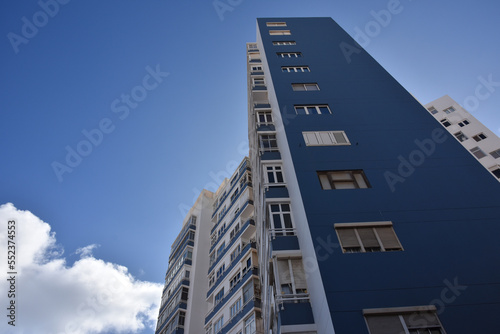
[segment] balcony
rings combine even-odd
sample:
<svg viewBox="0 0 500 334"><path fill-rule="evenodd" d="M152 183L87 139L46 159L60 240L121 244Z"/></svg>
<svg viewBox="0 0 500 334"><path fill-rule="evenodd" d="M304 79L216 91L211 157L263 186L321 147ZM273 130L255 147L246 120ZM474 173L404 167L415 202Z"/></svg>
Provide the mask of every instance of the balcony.
<svg viewBox="0 0 500 334"><path fill-rule="evenodd" d="M291 325L295 325L314 324L314 319L310 302L309 294L305 293L291 295L287 294L280 295L276 295L275 300L275 309L278 313L278 317L281 327Z"/></svg>

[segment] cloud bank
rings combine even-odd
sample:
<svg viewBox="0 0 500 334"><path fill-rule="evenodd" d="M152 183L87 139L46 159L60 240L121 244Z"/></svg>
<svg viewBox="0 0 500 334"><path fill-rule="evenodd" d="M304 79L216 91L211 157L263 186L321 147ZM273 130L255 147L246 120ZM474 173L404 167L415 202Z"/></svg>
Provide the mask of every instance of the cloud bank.
<svg viewBox="0 0 500 334"><path fill-rule="evenodd" d="M7 296L9 282L4 278L0 280L1 306L3 319L0 324L0 333L31 334L77 334L100 333L134 333L149 327L154 328L158 311L162 288L161 284L137 280L129 273L126 267L104 261L93 256L91 251L99 245L91 245L78 249L76 253L80 255L80 259L69 267L62 255L62 251L56 244L56 238L49 225L30 212L16 209L12 203L0 205L0 247L2 254L7 248L7 221L16 220L16 316L15 327L8 325L7 310L8 303ZM0 261L0 275L5 276L8 270L5 256Z"/></svg>

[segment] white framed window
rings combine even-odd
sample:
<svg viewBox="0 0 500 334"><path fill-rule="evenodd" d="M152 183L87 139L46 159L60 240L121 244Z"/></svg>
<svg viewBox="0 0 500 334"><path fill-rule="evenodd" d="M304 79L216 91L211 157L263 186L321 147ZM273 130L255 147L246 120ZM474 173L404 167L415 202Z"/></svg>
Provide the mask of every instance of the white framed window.
<svg viewBox="0 0 500 334"><path fill-rule="evenodd" d="M432 114L436 114L438 112L435 108L435 107L432 106L428 108L428 111Z"/></svg>
<svg viewBox="0 0 500 334"><path fill-rule="evenodd" d="M487 137L484 133L480 133L472 137L476 142L478 142L487 138Z"/></svg>
<svg viewBox="0 0 500 334"><path fill-rule="evenodd" d="M265 82L264 78L252 78L253 84L253 86L265 86Z"/></svg>
<svg viewBox="0 0 500 334"><path fill-rule="evenodd" d="M461 127L463 127L471 123L466 119L463 120L457 124Z"/></svg>
<svg viewBox="0 0 500 334"><path fill-rule="evenodd" d="M233 276L230 281L230 287L231 289L240 281L241 277L241 273L239 272Z"/></svg>
<svg viewBox="0 0 500 334"><path fill-rule="evenodd" d="M286 22L266 22L266 26L269 27L287 27Z"/></svg>
<svg viewBox="0 0 500 334"><path fill-rule="evenodd" d="M270 226L271 232L273 236L280 235L295 235L294 227L292 222L290 204L286 203L273 203L268 206L269 210L270 222Z"/></svg>
<svg viewBox="0 0 500 334"><path fill-rule="evenodd" d="M256 332L256 330L255 317L253 313L251 316L244 321L244 334L255 334Z"/></svg>
<svg viewBox="0 0 500 334"><path fill-rule="evenodd" d="M263 165L265 175L266 179L265 178L266 183L271 184L280 184L284 183L284 178L283 174L282 167L281 165Z"/></svg>
<svg viewBox="0 0 500 334"><path fill-rule="evenodd" d="M255 66L251 66L251 70L252 72L259 71L263 71L263 67L260 65L253 65Z"/></svg>
<svg viewBox="0 0 500 334"><path fill-rule="evenodd" d="M254 288L254 285L253 280L251 280L245 284L242 290L243 294L243 305L246 305L246 303L253 299L254 291L253 286Z"/></svg>
<svg viewBox="0 0 500 334"><path fill-rule="evenodd" d="M307 293L306 276L301 258L276 258L276 269L275 276L278 281L276 285L279 289L279 295L283 296L283 301L294 301L294 296Z"/></svg>
<svg viewBox="0 0 500 334"><path fill-rule="evenodd" d="M496 177L499 179L500 179L500 165L495 165L497 166L490 167L489 169L495 176Z"/></svg>
<svg viewBox="0 0 500 334"><path fill-rule="evenodd" d="M362 311L365 318L367 326L371 334L446 334L436 313L436 308L433 304L428 306L406 307L379 309L366 309Z"/></svg>
<svg viewBox="0 0 500 334"><path fill-rule="evenodd" d="M213 274L212 273L209 277L209 287L211 287L215 282L215 275Z"/></svg>
<svg viewBox="0 0 500 334"><path fill-rule="evenodd" d="M232 231L231 229L230 235L230 239L233 239L237 234L239 232L240 226L239 222L237 222L234 228L233 229Z"/></svg>
<svg viewBox="0 0 500 334"><path fill-rule="evenodd" d="M310 72L310 70L308 66L282 66L282 72Z"/></svg>
<svg viewBox="0 0 500 334"><path fill-rule="evenodd" d="M446 114L449 114L455 111L455 108L451 106L443 110Z"/></svg>
<svg viewBox="0 0 500 334"><path fill-rule="evenodd" d="M273 41L273 45L277 46L286 45L296 45L296 42L294 41Z"/></svg>
<svg viewBox="0 0 500 334"><path fill-rule="evenodd" d="M461 142L462 142L468 139L468 137L462 132L458 132L454 134L455 137Z"/></svg>
<svg viewBox="0 0 500 334"><path fill-rule="evenodd" d="M216 277L217 279L221 277L224 273L225 269L225 264L222 264L218 269L216 273Z"/></svg>
<svg viewBox="0 0 500 334"><path fill-rule="evenodd" d="M318 91L320 90L318 84L316 83L292 83L292 89L295 91Z"/></svg>
<svg viewBox="0 0 500 334"><path fill-rule="evenodd" d="M221 290L219 290L219 291L215 296L215 305L216 305L221 302L224 296L224 288L223 286Z"/></svg>
<svg viewBox="0 0 500 334"><path fill-rule="evenodd" d="M344 131L305 131L302 132L305 142L306 146L330 146L351 145Z"/></svg>
<svg viewBox="0 0 500 334"><path fill-rule="evenodd" d="M498 159L496 158L500 158L500 149L497 149L497 150L490 152L490 154L493 158Z"/></svg>
<svg viewBox="0 0 500 334"><path fill-rule="evenodd" d="M213 330L214 334L216 334L220 332L222 330L224 321L223 318L223 316L222 316L214 323Z"/></svg>
<svg viewBox="0 0 500 334"><path fill-rule="evenodd" d="M230 260L231 262L240 254L241 250L241 245L238 244L237 246L230 255Z"/></svg>
<svg viewBox="0 0 500 334"><path fill-rule="evenodd" d="M217 250L217 256L216 256L217 258L221 256L225 249L225 242L223 242L219 247Z"/></svg>
<svg viewBox="0 0 500 334"><path fill-rule="evenodd" d="M392 222L366 222L364 223L338 223L334 225L337 234L344 253L371 252L401 251L403 249L397 237L393 228Z"/></svg>
<svg viewBox="0 0 500 334"><path fill-rule="evenodd" d="M362 170L342 170L340 171L319 171L317 172L320 182L322 189L328 190L333 189L349 189L368 188L372 188L369 184L367 179Z"/></svg>
<svg viewBox="0 0 500 334"><path fill-rule="evenodd" d="M255 43L249 43L247 46L247 47L249 50L252 49L257 49L257 44Z"/></svg>
<svg viewBox="0 0 500 334"><path fill-rule="evenodd" d="M445 119L440 120L440 121L443 125L443 126L447 127L451 125L450 121L449 120L445 118Z"/></svg>
<svg viewBox="0 0 500 334"><path fill-rule="evenodd" d="M302 115L321 114L330 114L332 113L328 105L295 105L294 107L295 111L298 115Z"/></svg>
<svg viewBox="0 0 500 334"><path fill-rule="evenodd" d="M273 123L272 113L271 110L265 110L261 111L257 111L256 116L258 125L268 125Z"/></svg>
<svg viewBox="0 0 500 334"><path fill-rule="evenodd" d="M241 299L240 297L237 301L230 306L230 316L231 318L235 316L241 309L242 303Z"/></svg>
<svg viewBox="0 0 500 334"><path fill-rule="evenodd" d="M302 53L298 52L277 52L278 57L285 58L297 58L302 57Z"/></svg>
<svg viewBox="0 0 500 334"><path fill-rule="evenodd" d="M487 156L479 147L475 147L471 149L470 148L470 152L478 159L480 159L486 156ZM495 155L491 154L495 152L493 152L489 153L493 156ZM499 151L500 153L500 150Z"/></svg>
<svg viewBox="0 0 500 334"><path fill-rule="evenodd" d="M270 30L269 33L271 35L291 35L291 34L290 30Z"/></svg>
<svg viewBox="0 0 500 334"><path fill-rule="evenodd" d="M259 138L261 151L266 152L278 151L278 146L276 136L275 134L261 134L263 135L259 135Z"/></svg>

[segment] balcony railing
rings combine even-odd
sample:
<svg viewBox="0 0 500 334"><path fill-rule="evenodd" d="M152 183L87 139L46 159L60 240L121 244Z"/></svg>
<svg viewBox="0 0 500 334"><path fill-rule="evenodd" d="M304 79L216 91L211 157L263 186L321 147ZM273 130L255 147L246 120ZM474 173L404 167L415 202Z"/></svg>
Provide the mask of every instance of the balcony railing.
<svg viewBox="0 0 500 334"><path fill-rule="evenodd" d="M296 232L296 228L279 228L275 229L269 229L269 234L268 232L269 240L272 240L276 238L276 236L293 236L297 234Z"/></svg>

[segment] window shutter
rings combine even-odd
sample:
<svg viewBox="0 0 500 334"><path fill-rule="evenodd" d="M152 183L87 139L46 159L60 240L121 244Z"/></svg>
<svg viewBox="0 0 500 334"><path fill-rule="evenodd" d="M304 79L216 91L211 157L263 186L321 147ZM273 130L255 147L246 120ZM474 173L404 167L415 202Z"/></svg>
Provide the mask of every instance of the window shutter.
<svg viewBox="0 0 500 334"><path fill-rule="evenodd" d="M433 312L412 312L414 313L403 314L403 316L405 323L409 329L414 328L431 327L436 326L440 326L439 322L436 316Z"/></svg>
<svg viewBox="0 0 500 334"><path fill-rule="evenodd" d="M343 248L344 247L360 247L358 240L355 234L354 229L350 228L338 228L337 231Z"/></svg>
<svg viewBox="0 0 500 334"><path fill-rule="evenodd" d="M325 174L320 174L319 177L322 188L327 190L332 189L331 186L330 182L327 175Z"/></svg>
<svg viewBox="0 0 500 334"><path fill-rule="evenodd" d="M375 316L366 316L366 320L371 334L394 334L405 333L405 330L402 325L398 315L377 315Z"/></svg>
<svg viewBox="0 0 500 334"><path fill-rule="evenodd" d="M377 227L376 230L384 248L387 249L401 249L400 243L399 242L392 227L386 226L388 227Z"/></svg>
<svg viewBox="0 0 500 334"><path fill-rule="evenodd" d="M301 259L293 259L292 261L291 259L293 275L296 289L307 289L306 278Z"/></svg>
<svg viewBox="0 0 500 334"><path fill-rule="evenodd" d="M278 263L279 281L280 285L287 284L291 284L291 279L289 267L288 263L288 259L280 259L279 258Z"/></svg>
<svg viewBox="0 0 500 334"><path fill-rule="evenodd" d="M320 144L323 145L330 145L334 144L334 142L330 136L329 132L321 131L323 132L316 132L317 135L320 139Z"/></svg>
<svg viewBox="0 0 500 334"><path fill-rule="evenodd" d="M380 247L380 246L374 232L372 227L368 227L370 228L357 228L358 233L365 248L372 247Z"/></svg>
<svg viewBox="0 0 500 334"><path fill-rule="evenodd" d="M307 146L311 146L320 144L316 136L316 133L314 132L303 132L304 139Z"/></svg>

